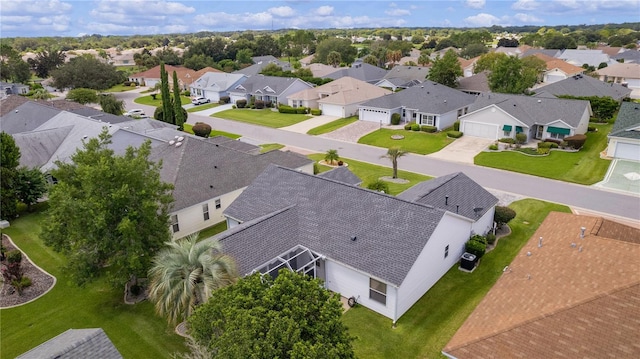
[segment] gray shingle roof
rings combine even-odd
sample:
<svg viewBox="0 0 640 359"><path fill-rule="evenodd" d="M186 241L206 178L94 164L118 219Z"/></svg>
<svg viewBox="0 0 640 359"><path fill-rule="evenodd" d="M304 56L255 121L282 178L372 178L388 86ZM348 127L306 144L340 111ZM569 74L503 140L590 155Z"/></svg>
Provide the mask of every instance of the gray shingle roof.
<svg viewBox="0 0 640 359"><path fill-rule="evenodd" d="M326 78L336 79L347 76L370 83L374 83L384 78L387 73L387 70L365 63L356 63L352 67L338 70L323 77Z"/></svg>
<svg viewBox="0 0 640 359"><path fill-rule="evenodd" d="M261 90L264 95L277 96L281 94L291 86L295 81L305 82L296 78L281 77L260 75L256 75L249 78L241 84L236 87L237 88L230 89L230 92L237 93L254 94ZM266 88L269 88L275 92L267 92Z"/></svg>
<svg viewBox="0 0 640 359"><path fill-rule="evenodd" d="M281 61L271 55L265 56L258 56L252 58L254 64L245 68L235 71L234 74L243 74L250 77L260 74L262 72L263 68L270 64L274 64L280 67L284 71L288 71L292 69L290 63Z"/></svg>
<svg viewBox="0 0 640 359"><path fill-rule="evenodd" d="M523 53L521 57L523 58L525 57L534 55L539 53L544 54L551 57L556 57L556 58L561 54L561 50L555 49L528 49Z"/></svg>
<svg viewBox="0 0 640 359"><path fill-rule="evenodd" d="M535 91L545 91L557 96L564 95L568 95L580 97L597 96L603 97L607 96L616 100L620 100L626 97L628 97L632 90L615 83L606 83L585 75L577 75L539 88Z"/></svg>
<svg viewBox="0 0 640 359"><path fill-rule="evenodd" d="M362 180L356 175L347 168L349 167L340 166L331 170L318 174L318 176L325 178L331 179L337 181L348 184L355 185L362 183Z"/></svg>
<svg viewBox="0 0 640 359"><path fill-rule="evenodd" d="M513 95L493 93L479 95L471 108L471 112L484 108L490 105L495 105L511 115L528 126L532 126L536 124L547 124L555 121L560 120L575 128L580 122L585 111L590 105L588 101L582 100L557 99L549 98L542 98L520 95Z"/></svg>
<svg viewBox="0 0 640 359"><path fill-rule="evenodd" d="M415 80L424 81L430 70L428 67L418 66L412 66L398 65L389 70L384 77L386 79L401 79L406 83Z"/></svg>
<svg viewBox="0 0 640 359"><path fill-rule="evenodd" d="M608 137L619 137L636 139L640 139L640 104L632 102L622 102L618 115L611 131Z"/></svg>
<svg viewBox="0 0 640 359"><path fill-rule="evenodd" d="M275 166L270 166L226 209L225 214L244 223L233 229L218 236L225 252L235 257L243 275L296 245L301 245L327 257L397 286L401 284L444 215L445 211L325 178Z"/></svg>
<svg viewBox="0 0 640 359"><path fill-rule="evenodd" d="M85 106L86 107L72 108L67 111L74 113L84 116L92 118L106 123L117 124L119 123L131 121L131 117L122 116L118 116L111 114L89 107Z"/></svg>
<svg viewBox="0 0 640 359"><path fill-rule="evenodd" d="M58 128L14 134L14 139L21 152L20 162L20 166L24 166L30 168L40 168L50 161L51 158L65 140L73 127L74 126L66 126Z"/></svg>
<svg viewBox="0 0 640 359"><path fill-rule="evenodd" d="M4 115L0 119L0 126L1 130L11 135L19 133L32 131L63 111L52 107L46 106L36 102L28 101L18 106L12 111Z"/></svg>
<svg viewBox="0 0 640 359"><path fill-rule="evenodd" d="M381 97L365 102L360 106L377 108L392 109L402 107L412 109L416 109L421 112L436 114L444 114L472 104L476 97L461 91L427 80L420 85L411 87L402 91Z"/></svg>
<svg viewBox="0 0 640 359"><path fill-rule="evenodd" d="M270 164L276 164L291 168L299 168L312 162L307 158L291 152L273 151L257 155L231 149L223 144L218 144L193 136L184 136L184 140L179 148L168 144L154 147L149 158L154 161L162 160L163 164L160 174L163 181L174 185L172 211L177 211L247 186Z"/></svg>
<svg viewBox="0 0 640 359"><path fill-rule="evenodd" d="M216 144L223 145L228 148L247 153L252 154L260 154L260 147L249 143L243 142L239 140L235 140L225 136L219 135L221 136L215 136L208 139L211 142Z"/></svg>
<svg viewBox="0 0 640 359"><path fill-rule="evenodd" d="M607 54L606 54L601 50L588 50L566 49L561 54L556 57L578 66L582 66L583 64L587 64L591 66L598 67L600 63L605 63L609 64L616 61L612 61Z"/></svg>
<svg viewBox="0 0 640 359"><path fill-rule="evenodd" d="M475 92L491 92L489 87L488 78L488 73L486 70L468 77L465 77L458 80L458 89L462 91Z"/></svg>
<svg viewBox="0 0 640 359"><path fill-rule="evenodd" d="M622 59L626 63L640 63L640 51L636 50L627 50L622 52L615 55L611 56L611 58L617 60Z"/></svg>
<svg viewBox="0 0 640 359"><path fill-rule="evenodd" d="M227 91L235 84L239 81L246 77L246 75L239 73L231 73L207 72L191 84L191 88L203 89L207 90L207 89L218 92L223 92Z"/></svg>
<svg viewBox="0 0 640 359"><path fill-rule="evenodd" d="M431 206L464 216L475 221L487 212L487 211L498 203L498 199L493 195L471 179L462 172L457 172L420 183L399 194L398 198Z"/></svg>
<svg viewBox="0 0 640 359"><path fill-rule="evenodd" d="M94 329L70 329L42 344L17 357L17 359L82 359L89 358L112 359L118 359L123 358L105 333L100 327Z"/></svg>

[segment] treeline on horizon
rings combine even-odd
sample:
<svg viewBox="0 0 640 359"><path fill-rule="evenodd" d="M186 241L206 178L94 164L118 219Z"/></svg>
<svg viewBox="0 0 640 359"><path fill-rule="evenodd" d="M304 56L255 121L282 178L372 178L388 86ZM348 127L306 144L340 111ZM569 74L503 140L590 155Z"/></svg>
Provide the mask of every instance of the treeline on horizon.
<svg viewBox="0 0 640 359"><path fill-rule="evenodd" d="M225 31L218 32L206 31L184 34L126 35L103 35L95 34L78 37L22 37L0 38L0 42L11 47L20 52L39 51L43 49L55 47L63 51L98 49L105 49L116 47L123 49L132 48L172 46L183 47L189 46L192 42L202 38L221 37L235 38L248 33L257 36L270 35L276 38L294 32L304 32L313 33L316 39L337 36L351 37L384 36L405 37L418 35L426 37L445 38L457 33L468 31L486 31L492 34L510 33L522 35L553 31L566 35L579 33L586 38L602 40L615 36L627 35L640 31L640 22L613 24L537 26L498 26L470 28L466 27L457 28L453 27L404 27L333 29L289 29L267 30Z"/></svg>

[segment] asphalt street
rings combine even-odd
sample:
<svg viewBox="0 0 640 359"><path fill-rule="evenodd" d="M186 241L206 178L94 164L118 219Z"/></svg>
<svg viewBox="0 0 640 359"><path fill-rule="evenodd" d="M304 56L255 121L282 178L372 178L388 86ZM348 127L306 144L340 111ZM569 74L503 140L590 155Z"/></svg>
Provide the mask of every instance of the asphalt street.
<svg viewBox="0 0 640 359"><path fill-rule="evenodd" d="M640 223L640 197L617 192L608 191L600 188L574 184L511 172L455 162L450 162L421 155L410 154L399 159L399 169L437 177L451 173L461 171L484 187L528 197L567 205L583 211L609 215ZM389 167L389 160L380 157L386 153L386 149L314 136L227 120L190 113L187 123L204 122L209 123L214 129L239 134L250 139L251 143L280 143L292 147L323 153L330 149L338 149L339 156ZM153 107L132 103L139 94L126 92L118 94L121 99L125 100L126 108L142 108L153 114Z"/></svg>

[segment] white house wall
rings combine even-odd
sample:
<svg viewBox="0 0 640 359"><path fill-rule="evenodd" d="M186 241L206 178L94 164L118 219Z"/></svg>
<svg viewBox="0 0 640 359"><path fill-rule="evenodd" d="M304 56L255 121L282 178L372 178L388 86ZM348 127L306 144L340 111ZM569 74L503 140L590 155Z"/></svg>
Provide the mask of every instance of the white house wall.
<svg viewBox="0 0 640 359"><path fill-rule="evenodd" d="M398 305L396 314L398 318L408 310L453 266L457 263L464 252L464 245L470 237L471 227L470 221L449 213L446 213L434 231L401 285L398 289ZM449 245L448 257L444 257L446 245Z"/></svg>
<svg viewBox="0 0 640 359"><path fill-rule="evenodd" d="M225 221L226 217L223 215L223 211L240 195L245 188L242 188L237 190L195 205L186 208L176 212L172 212L171 215L177 215L178 217L179 231L172 234L174 239L183 237L211 226L220 222ZM208 204L209 214L209 220L204 221L203 208L203 204ZM219 198L221 207L217 209L215 207L215 200Z"/></svg>
<svg viewBox="0 0 640 359"><path fill-rule="evenodd" d="M277 96L279 104L287 105L287 98L291 95L306 89L313 88L305 82L301 81L295 81L285 90L280 94ZM274 96L276 94L269 94L270 96Z"/></svg>
<svg viewBox="0 0 640 359"><path fill-rule="evenodd" d="M438 115L438 122L436 123L438 130L442 130L453 126L454 122L458 120L458 115L457 117L458 110L455 110L444 114Z"/></svg>
<svg viewBox="0 0 640 359"><path fill-rule="evenodd" d="M485 213L482 217L472 224L471 230L476 234L484 235L488 232L493 228L494 219L495 207L493 207Z"/></svg>
<svg viewBox="0 0 640 359"><path fill-rule="evenodd" d="M326 287L330 290L339 293L345 298L353 297L357 298L358 303L380 314L393 320L397 295L396 288L387 283L387 293L386 306L376 301L369 299L369 293L370 277L367 275L328 258L325 262Z"/></svg>
<svg viewBox="0 0 640 359"><path fill-rule="evenodd" d="M489 106L489 107L476 111L465 116L459 119L461 120L460 128L461 132L465 133L468 122L473 123L487 124L494 125L497 131L495 133L493 137L479 136L481 137L493 139L497 139L505 137L510 137L515 138L515 126L520 126L524 129L529 128L521 122L515 120L514 118L501 110L493 106ZM512 127L511 136L504 136L503 129L502 131L503 125L511 125Z"/></svg>

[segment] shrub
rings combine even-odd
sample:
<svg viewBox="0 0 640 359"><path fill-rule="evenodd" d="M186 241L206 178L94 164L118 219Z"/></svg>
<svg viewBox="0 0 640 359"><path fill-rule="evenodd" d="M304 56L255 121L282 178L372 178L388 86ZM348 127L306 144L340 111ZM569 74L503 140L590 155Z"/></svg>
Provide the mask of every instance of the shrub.
<svg viewBox="0 0 640 359"><path fill-rule="evenodd" d="M597 130L595 126L588 126L588 132L596 132Z"/></svg>
<svg viewBox="0 0 640 359"><path fill-rule="evenodd" d="M415 123L411 125L411 130L414 131L420 131L420 125L416 123Z"/></svg>
<svg viewBox="0 0 640 359"><path fill-rule="evenodd" d="M536 152L537 152L537 154L541 155L545 155L549 153L550 152L550 148L538 148Z"/></svg>
<svg viewBox="0 0 640 359"><path fill-rule="evenodd" d="M306 114L307 112L307 108L305 107L299 107L295 109L295 113L300 114Z"/></svg>
<svg viewBox="0 0 640 359"><path fill-rule="evenodd" d="M124 81L123 84L123 86L127 86L127 87L131 86L132 82L135 86L135 83L131 81Z"/></svg>
<svg viewBox="0 0 640 359"><path fill-rule="evenodd" d="M343 166L344 164L345 163L341 160L338 161L338 166Z"/></svg>
<svg viewBox="0 0 640 359"><path fill-rule="evenodd" d="M10 264L16 263L20 263L22 259L22 252L19 250L12 250L8 252L7 252L6 256L7 258L7 262Z"/></svg>
<svg viewBox="0 0 640 359"><path fill-rule="evenodd" d="M498 228L500 228L505 224L512 220L516 216L516 212L510 208L509 207L501 206L496 206L495 208L494 219Z"/></svg>
<svg viewBox="0 0 640 359"><path fill-rule="evenodd" d="M437 127L428 125L422 125L421 127L420 125L420 130L424 132L433 133L437 132Z"/></svg>
<svg viewBox="0 0 640 359"><path fill-rule="evenodd" d="M449 131L447 132L447 136L453 138L459 138L463 136L463 133L459 131L455 130L451 131Z"/></svg>
<svg viewBox="0 0 640 359"><path fill-rule="evenodd" d="M564 138L564 139L568 144L568 146L575 149L579 149L583 147L585 142L587 138L586 135L582 134L578 134L576 135Z"/></svg>
<svg viewBox="0 0 640 359"><path fill-rule="evenodd" d="M193 131L195 135L201 137L208 138L212 129L210 125L202 122L196 122L196 123L192 128Z"/></svg>
<svg viewBox="0 0 640 359"><path fill-rule="evenodd" d="M521 144L525 144L527 141L527 135L524 133L521 132L516 134L516 143Z"/></svg>
<svg viewBox="0 0 640 359"><path fill-rule="evenodd" d="M407 130L411 130L412 128L413 123L408 123L404 125L404 129Z"/></svg>
<svg viewBox="0 0 640 359"><path fill-rule="evenodd" d="M374 191L388 193L389 191L388 184L385 182L379 179L367 184L367 188Z"/></svg>
<svg viewBox="0 0 640 359"><path fill-rule="evenodd" d="M25 276L20 277L22 278L11 280L11 285L15 288L18 293L18 295L22 295L23 290L28 287L32 285L32 283L31 279Z"/></svg>
<svg viewBox="0 0 640 359"><path fill-rule="evenodd" d="M260 100L256 100L254 104L255 108L258 109L262 109L266 106L265 105L264 101Z"/></svg>
<svg viewBox="0 0 640 359"><path fill-rule="evenodd" d="M232 105L232 109L236 109L238 107L235 105L236 104Z"/></svg>
<svg viewBox="0 0 640 359"><path fill-rule="evenodd" d="M311 109L310 112L311 110L311 115L313 115L318 116L322 114L322 111L319 109Z"/></svg>
<svg viewBox="0 0 640 359"><path fill-rule="evenodd" d="M552 143L561 144L562 140L555 139L549 138L548 138L544 140L544 142L548 142Z"/></svg>
<svg viewBox="0 0 640 359"><path fill-rule="evenodd" d="M190 91L188 90L186 90L182 92L181 95L186 97L190 97L191 95Z"/></svg>
<svg viewBox="0 0 640 359"><path fill-rule="evenodd" d="M489 146L489 150L491 150L495 151L499 149L498 145L497 144L493 144Z"/></svg>
<svg viewBox="0 0 640 359"><path fill-rule="evenodd" d="M270 101L266 101L265 103L265 107L268 108L272 108L273 106L273 102L269 100Z"/></svg>
<svg viewBox="0 0 640 359"><path fill-rule="evenodd" d="M243 99L239 99L241 100L237 100L236 103L237 108L245 108L247 104L247 100Z"/></svg>
<svg viewBox="0 0 640 359"><path fill-rule="evenodd" d="M391 117L391 125L398 125L400 124L401 116L399 113L393 113Z"/></svg>
<svg viewBox="0 0 640 359"><path fill-rule="evenodd" d="M549 149L554 144L550 142L539 142L537 145L538 149Z"/></svg>
<svg viewBox="0 0 640 359"><path fill-rule="evenodd" d="M460 125L460 121L455 121L453 125L454 132L455 131L459 131Z"/></svg>
<svg viewBox="0 0 640 359"><path fill-rule="evenodd" d="M498 141L502 143L515 144L515 139L507 137L506 138L502 138L498 140Z"/></svg>
<svg viewBox="0 0 640 359"><path fill-rule="evenodd" d="M470 240L465 243L465 251L469 253L474 254L479 259L485 254L486 250L486 243L484 242L484 238L480 237L483 241L477 240L474 235Z"/></svg>
<svg viewBox="0 0 640 359"><path fill-rule="evenodd" d="M295 114L297 109L286 105L279 105L278 107L278 111L281 113Z"/></svg>
<svg viewBox="0 0 640 359"><path fill-rule="evenodd" d="M492 245L495 243L496 239L496 238L495 234L491 233L487 233L485 236L485 237L487 244Z"/></svg>
<svg viewBox="0 0 640 359"><path fill-rule="evenodd" d="M318 175L316 174L320 173L319 164L316 162L314 162L313 165L313 171L314 175Z"/></svg>

